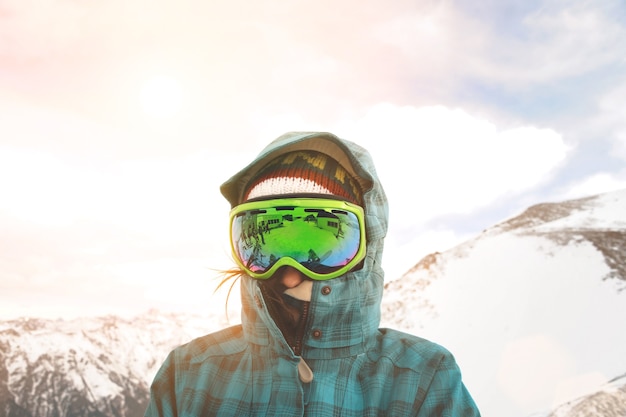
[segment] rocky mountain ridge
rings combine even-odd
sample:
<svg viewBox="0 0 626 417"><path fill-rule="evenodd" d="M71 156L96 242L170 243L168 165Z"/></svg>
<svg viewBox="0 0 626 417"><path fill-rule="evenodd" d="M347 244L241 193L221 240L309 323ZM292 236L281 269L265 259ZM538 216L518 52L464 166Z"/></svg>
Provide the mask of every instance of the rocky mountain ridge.
<svg viewBox="0 0 626 417"><path fill-rule="evenodd" d="M66 321L62 320L44 320L29 318L7 321L0 324L0 417L53 417L142 416L147 405L150 380L171 348L209 330L206 322L195 317L168 315L151 312L131 320L113 316Z"/></svg>

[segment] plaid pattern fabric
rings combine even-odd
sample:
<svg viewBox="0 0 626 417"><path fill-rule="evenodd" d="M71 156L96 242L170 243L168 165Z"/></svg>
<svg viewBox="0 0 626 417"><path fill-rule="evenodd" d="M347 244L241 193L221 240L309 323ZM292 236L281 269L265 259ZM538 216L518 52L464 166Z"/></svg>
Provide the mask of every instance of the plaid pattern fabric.
<svg viewBox="0 0 626 417"><path fill-rule="evenodd" d="M388 329L379 329L380 309L383 287L383 273L380 267L384 239L387 229L387 200L377 177L369 154L356 144L338 139L328 134L299 133L279 138L262 155L300 142L323 140L339 141L341 147L350 150L348 157L361 183L371 185L363 194L366 216L368 247L363 268L332 280L314 282L302 358L315 374L311 383L304 383L299 379L298 365L301 358L294 355L270 316L256 281L247 277L242 277L242 324L197 339L172 351L157 374L151 386L151 399L145 417L220 416L347 416L352 417L375 416L480 416L479 411L463 383L460 371L452 355L443 347L415 336ZM236 203L240 191L235 189L241 181L236 177L222 189L232 203Z"/></svg>

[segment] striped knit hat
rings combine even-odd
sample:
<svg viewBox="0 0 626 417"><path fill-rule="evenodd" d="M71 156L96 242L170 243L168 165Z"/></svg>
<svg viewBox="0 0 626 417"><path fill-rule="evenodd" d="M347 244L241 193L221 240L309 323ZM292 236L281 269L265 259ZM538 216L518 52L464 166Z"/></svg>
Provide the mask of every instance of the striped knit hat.
<svg viewBox="0 0 626 417"><path fill-rule="evenodd" d="M333 195L362 206L362 194L358 183L339 163L327 155L316 151L303 150L287 153L279 156L269 162L248 182L243 201L263 197L290 194L312 194Z"/></svg>

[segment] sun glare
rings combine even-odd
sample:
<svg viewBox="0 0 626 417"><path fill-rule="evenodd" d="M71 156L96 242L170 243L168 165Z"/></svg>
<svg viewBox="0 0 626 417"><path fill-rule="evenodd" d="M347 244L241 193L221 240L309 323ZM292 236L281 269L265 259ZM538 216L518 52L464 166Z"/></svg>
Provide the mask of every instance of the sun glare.
<svg viewBox="0 0 626 417"><path fill-rule="evenodd" d="M144 83L141 93L141 103L143 111L149 116L158 117L169 117L174 115L180 110L182 103L182 89L180 84L176 79L166 76L155 76Z"/></svg>

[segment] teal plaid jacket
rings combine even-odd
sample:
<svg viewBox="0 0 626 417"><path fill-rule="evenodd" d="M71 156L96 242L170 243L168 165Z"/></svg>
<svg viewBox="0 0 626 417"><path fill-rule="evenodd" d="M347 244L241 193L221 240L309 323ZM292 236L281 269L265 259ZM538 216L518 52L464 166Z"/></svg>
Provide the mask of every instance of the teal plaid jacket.
<svg viewBox="0 0 626 417"><path fill-rule="evenodd" d="M389 329L379 329L380 309L384 283L381 262L384 237L387 231L388 205L369 153L359 146L326 133L296 133L279 137L252 163L222 185L222 192L233 206L239 204L242 187L257 167L280 152L304 146L325 152L337 159L348 157L341 164L349 163L363 188L366 217L367 254L362 268L335 279L314 282L306 333L301 357L294 354L268 312L257 281L245 276L241 279L242 307L242 324L194 340L173 350L164 362L153 381L146 417L203 416L340 416L353 417L376 416L480 416L479 411L463 383L460 371L452 354L441 346L416 336ZM312 370L313 378L309 383L303 375Z"/></svg>

